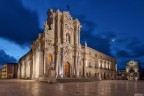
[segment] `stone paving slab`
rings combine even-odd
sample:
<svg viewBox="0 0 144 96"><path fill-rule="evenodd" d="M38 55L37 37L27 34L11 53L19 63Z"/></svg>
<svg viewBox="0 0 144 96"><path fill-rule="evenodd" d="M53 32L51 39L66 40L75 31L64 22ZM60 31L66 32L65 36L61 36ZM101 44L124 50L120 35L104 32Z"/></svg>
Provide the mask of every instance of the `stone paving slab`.
<svg viewBox="0 0 144 96"><path fill-rule="evenodd" d="M113 80L109 80L90 82L77 82L65 83L49 84L44 82L40 82L31 80L0 80L0 96L134 96L134 94L140 94L144 94L144 81L125 81L117 80L119 81ZM139 95L135 95L137 96Z"/></svg>

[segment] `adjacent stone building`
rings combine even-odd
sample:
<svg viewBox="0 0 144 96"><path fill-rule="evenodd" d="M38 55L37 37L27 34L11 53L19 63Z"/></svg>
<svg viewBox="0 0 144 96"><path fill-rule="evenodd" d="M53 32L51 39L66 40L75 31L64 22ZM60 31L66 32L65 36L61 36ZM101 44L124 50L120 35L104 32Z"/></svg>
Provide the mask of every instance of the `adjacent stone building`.
<svg viewBox="0 0 144 96"><path fill-rule="evenodd" d="M0 68L0 79L2 77L2 73Z"/></svg>
<svg viewBox="0 0 144 96"><path fill-rule="evenodd" d="M18 72L17 67L17 63L6 63L8 64L4 64L2 65L1 74L1 78L6 79L18 78L17 77L17 70Z"/></svg>
<svg viewBox="0 0 144 96"><path fill-rule="evenodd" d="M140 78L140 74L139 63L136 61L133 60L129 61L126 65L126 69L127 79L130 80L139 80Z"/></svg>
<svg viewBox="0 0 144 96"><path fill-rule="evenodd" d="M39 34L38 38L34 41L30 51L18 61L18 78L26 78L38 80L47 80L52 75L56 78L94 78L99 80L108 79L115 79L116 77L116 60L111 57L104 54L89 47L88 47L86 43L82 46L80 43L80 31L81 27L80 23L78 19L73 19L70 14L69 12L62 12L58 10L54 11L51 8L48 12L48 19L45 21L44 26L44 32L40 34Z"/></svg>

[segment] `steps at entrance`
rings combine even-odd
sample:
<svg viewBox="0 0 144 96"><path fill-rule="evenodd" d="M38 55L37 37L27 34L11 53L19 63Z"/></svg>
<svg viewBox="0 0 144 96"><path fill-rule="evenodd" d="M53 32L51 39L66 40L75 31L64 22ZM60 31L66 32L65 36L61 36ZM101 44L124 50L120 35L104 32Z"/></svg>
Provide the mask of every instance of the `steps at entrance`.
<svg viewBox="0 0 144 96"><path fill-rule="evenodd" d="M80 78L76 79L78 78L65 78L61 79L57 79L57 82L60 83L75 82L93 82L97 80L98 79L90 79Z"/></svg>

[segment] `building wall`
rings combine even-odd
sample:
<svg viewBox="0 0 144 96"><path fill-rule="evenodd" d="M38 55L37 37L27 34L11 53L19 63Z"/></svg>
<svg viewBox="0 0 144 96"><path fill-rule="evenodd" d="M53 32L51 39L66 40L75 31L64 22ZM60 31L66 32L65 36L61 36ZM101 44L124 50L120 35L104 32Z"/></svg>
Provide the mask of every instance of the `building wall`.
<svg viewBox="0 0 144 96"><path fill-rule="evenodd" d="M7 78L7 65L6 64L2 66L2 78Z"/></svg>
<svg viewBox="0 0 144 96"><path fill-rule="evenodd" d="M111 57L106 55L91 48L86 46L85 45L83 49L84 49L84 55L85 59L84 57L85 65L85 77L90 78L95 78L99 80L108 79L116 79L116 60Z"/></svg>
<svg viewBox="0 0 144 96"><path fill-rule="evenodd" d="M0 68L0 78L2 78L2 72Z"/></svg>
<svg viewBox="0 0 144 96"><path fill-rule="evenodd" d="M60 12L58 9L57 11L49 10L48 13L48 18L46 22L45 20L44 27L44 32L40 34L39 34L38 38L34 41L30 51L24 56L19 60L18 69L18 78L26 78L42 80L43 79L47 79L50 75L50 71L52 67L55 70L56 74L56 78L84 78L82 77L89 78L93 77L102 78L103 80L103 75L106 76L111 77L111 79L114 79L114 75L116 71L115 68L116 61L110 57L104 54L90 48L81 46L80 41L80 30L81 26L79 21L78 20L78 19L73 20L69 12ZM87 66L87 62L91 63L92 68ZM98 57L94 57L93 55L90 55L94 53L98 55ZM106 64L99 63L102 59L102 62L106 62ZM87 76L88 71L90 74L91 72L91 76ZM107 57L111 60L104 60L104 58L108 58ZM87 53L91 50L91 54Z"/></svg>
<svg viewBox="0 0 144 96"><path fill-rule="evenodd" d="M7 78L8 79L13 78L17 78L17 65L15 64L4 64L2 67L1 73L2 71L1 75L2 73L2 78Z"/></svg>

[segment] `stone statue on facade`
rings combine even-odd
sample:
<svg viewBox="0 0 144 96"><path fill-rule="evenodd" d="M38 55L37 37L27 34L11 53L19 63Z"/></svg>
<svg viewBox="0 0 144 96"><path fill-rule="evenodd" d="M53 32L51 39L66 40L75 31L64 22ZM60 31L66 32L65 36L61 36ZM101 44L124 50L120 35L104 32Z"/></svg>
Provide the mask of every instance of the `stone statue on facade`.
<svg viewBox="0 0 144 96"><path fill-rule="evenodd" d="M54 63L50 63L50 69L53 70L54 70Z"/></svg>
<svg viewBox="0 0 144 96"><path fill-rule="evenodd" d="M49 27L46 20L44 23L44 31L50 30L49 29Z"/></svg>

